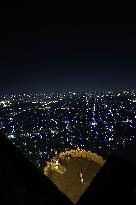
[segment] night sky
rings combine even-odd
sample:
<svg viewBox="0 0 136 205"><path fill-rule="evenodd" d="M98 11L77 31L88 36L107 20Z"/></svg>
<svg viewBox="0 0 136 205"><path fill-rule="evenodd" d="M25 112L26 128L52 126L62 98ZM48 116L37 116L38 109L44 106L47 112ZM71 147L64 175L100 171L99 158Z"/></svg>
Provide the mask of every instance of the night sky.
<svg viewBox="0 0 136 205"><path fill-rule="evenodd" d="M88 8L90 9L72 8L46 8L35 11L21 11L17 8L15 13L10 9L4 10L0 18L0 93L38 92L49 90L54 91L67 91L76 90L82 91L99 90L97 91L105 90L136 89L135 79L136 73L136 26L133 22L134 18L134 10L127 10L124 8L116 9Z"/></svg>

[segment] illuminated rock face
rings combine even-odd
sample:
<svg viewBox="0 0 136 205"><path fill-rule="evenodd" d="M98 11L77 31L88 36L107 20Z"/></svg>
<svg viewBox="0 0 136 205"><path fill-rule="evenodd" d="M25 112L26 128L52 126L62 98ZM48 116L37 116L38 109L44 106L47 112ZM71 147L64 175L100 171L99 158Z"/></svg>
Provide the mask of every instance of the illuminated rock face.
<svg viewBox="0 0 136 205"><path fill-rule="evenodd" d="M92 151L81 150L78 148L75 150L67 150L64 152L60 152L58 156L58 158L62 160L66 158L66 156L75 157L80 157L85 158L89 160L93 160L94 161L100 165L101 165L102 167L105 162L105 160L100 156L95 153L91 152Z"/></svg>
<svg viewBox="0 0 136 205"><path fill-rule="evenodd" d="M50 162L48 162L48 165L44 168L44 172L50 179L66 196L70 198L73 203L77 203L82 194L83 194L91 182L105 162L105 160L101 157L96 154L89 151L82 150L78 149L74 150L67 150L64 152L59 153L58 156L60 167L63 167L63 173L60 173L54 169L49 168ZM51 161L52 163L55 158L52 158ZM48 170L47 172L47 168L48 166Z"/></svg>
<svg viewBox="0 0 136 205"><path fill-rule="evenodd" d="M60 160L55 160L51 162L47 162L47 166L44 168L44 172L47 177L50 173L50 172L55 171L61 174L65 174L64 173L66 170L65 166L64 166L58 162Z"/></svg>

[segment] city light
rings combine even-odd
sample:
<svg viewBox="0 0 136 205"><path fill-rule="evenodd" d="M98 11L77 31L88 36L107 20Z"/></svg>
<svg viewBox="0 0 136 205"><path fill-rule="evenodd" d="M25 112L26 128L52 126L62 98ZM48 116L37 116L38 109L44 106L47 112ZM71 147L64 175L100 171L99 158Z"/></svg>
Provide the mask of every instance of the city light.
<svg viewBox="0 0 136 205"><path fill-rule="evenodd" d="M74 149L77 147L97 153L105 157L109 155L113 151L122 149L135 140L136 126L135 92L126 92L124 91L119 93L109 92L100 94L96 93L64 92L66 93L47 93L31 95L24 94L0 96L0 131L4 133L11 142L21 149L24 154L42 170L46 163L52 156L54 153L54 149L60 152L65 150L63 149ZM125 131L129 129L129 132Z"/></svg>

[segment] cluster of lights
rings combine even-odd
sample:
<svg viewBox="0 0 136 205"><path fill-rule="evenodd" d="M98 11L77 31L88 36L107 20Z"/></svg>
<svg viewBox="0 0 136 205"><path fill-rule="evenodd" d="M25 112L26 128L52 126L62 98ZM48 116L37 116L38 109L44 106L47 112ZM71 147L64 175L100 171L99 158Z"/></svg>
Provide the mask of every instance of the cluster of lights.
<svg viewBox="0 0 136 205"><path fill-rule="evenodd" d="M0 96L0 130L18 147L22 150L24 154L41 167L54 153L54 149L61 151L65 148L72 149L78 146L78 147L94 151L102 155L110 151L122 148L133 142L136 139L134 134L136 127L136 109L135 100L136 92L132 91L132 92L123 91L118 93L111 92L101 93L94 92L86 93L75 92L61 93L51 93L31 95L25 94L22 95ZM132 133L129 137L125 133L125 129L130 129ZM122 136L118 131L122 129Z"/></svg>

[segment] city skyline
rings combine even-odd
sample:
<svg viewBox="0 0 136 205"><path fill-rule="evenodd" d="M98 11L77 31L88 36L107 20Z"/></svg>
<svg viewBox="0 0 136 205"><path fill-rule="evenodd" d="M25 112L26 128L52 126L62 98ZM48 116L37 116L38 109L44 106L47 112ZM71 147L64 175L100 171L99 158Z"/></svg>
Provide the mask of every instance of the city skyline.
<svg viewBox="0 0 136 205"><path fill-rule="evenodd" d="M67 149L79 148L93 151L107 158L113 152L119 152L127 148L129 144L133 144L135 141L135 130L136 114L135 110L136 106L136 92L129 92L125 91L116 93L112 92L104 93L100 95L97 93L74 93L70 92L66 93L51 93L32 95L25 94L21 95L0 96L0 129L16 146L20 148L25 155L42 169L42 167L55 151L53 150L61 151ZM131 160L130 156L129 160Z"/></svg>
<svg viewBox="0 0 136 205"><path fill-rule="evenodd" d="M116 185L120 194L120 180L122 185L128 187L125 180L130 172L125 169L127 161L132 164L136 163L136 61L136 22L133 21L136 9L116 8L38 8L35 10L30 7L27 11L17 8L15 13L11 8L7 8L0 13L0 129L0 133L3 140L1 144L2 152L2 163L8 171L7 163L3 163L3 159L9 161L9 166L14 156L12 152L12 144L27 158L38 168L41 173L46 175L57 187L64 194L74 203L77 203L82 195L94 181L94 177L109 163L113 172L108 174L109 178L111 174L115 175L118 181ZM17 155L14 160L15 171L18 175L17 168L19 164L21 171L25 179L27 170L23 174L25 160L21 164ZM108 181L108 195L111 192ZM122 165L118 159L124 161ZM9 149L11 141L11 153ZM122 177L121 169L124 172ZM123 198L125 192L123 188Z"/></svg>

